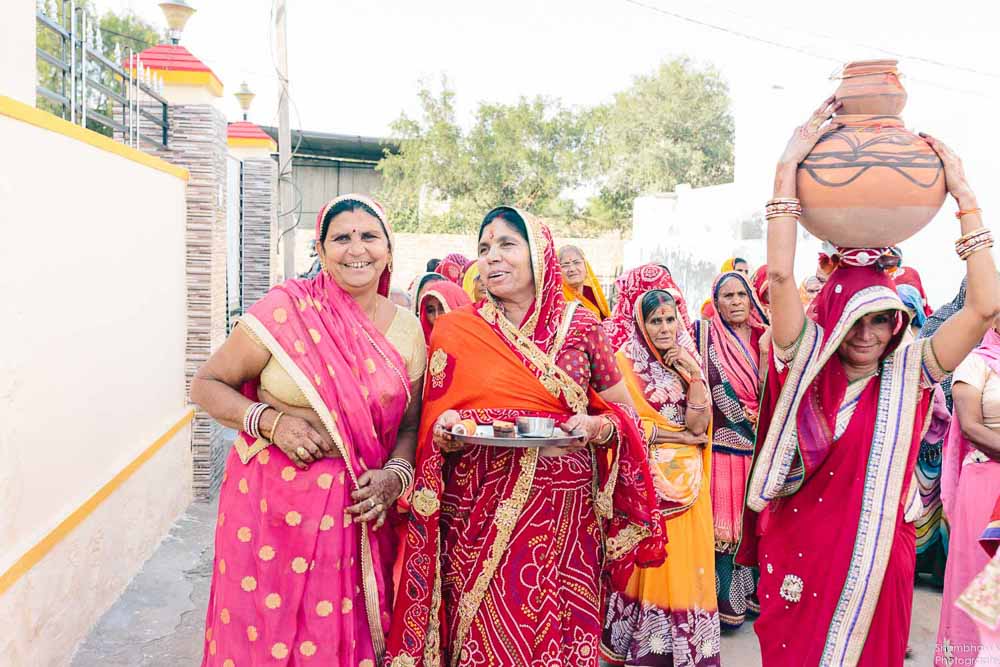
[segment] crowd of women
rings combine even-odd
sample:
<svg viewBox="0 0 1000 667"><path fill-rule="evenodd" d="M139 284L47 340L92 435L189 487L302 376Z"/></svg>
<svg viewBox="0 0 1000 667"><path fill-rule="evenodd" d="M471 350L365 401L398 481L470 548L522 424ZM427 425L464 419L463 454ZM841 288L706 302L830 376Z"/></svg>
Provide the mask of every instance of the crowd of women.
<svg viewBox="0 0 1000 667"><path fill-rule="evenodd" d="M959 206L958 251L968 275L956 300L931 316L918 274L892 249L845 249L820 261L816 274L797 286L792 271L801 206L795 196L795 169L828 127L837 105L830 99L790 138L776 171L774 197L767 204L767 265L755 270L738 257L726 262L696 320L667 266L646 263L616 279L613 308L580 248L555 246L548 228L527 212L503 205L486 213L475 237L476 260L453 254L428 266L407 292L389 291L395 248L389 213L368 196L346 195L327 203L316 220L317 252L323 269L312 278L284 281L253 306L192 382L192 399L221 423L239 431L223 476L204 644L205 666L329 664L374 667L514 665L720 665L720 633L754 616L764 665L901 665L906 651L917 557L945 581L938 649L940 661L1000 657L1000 541L1000 325L1000 291L981 215L958 158L940 140L925 138L942 159L948 188ZM571 445L504 447L467 444L460 435L469 423L500 426L523 416L549 416L574 437Z"/></svg>

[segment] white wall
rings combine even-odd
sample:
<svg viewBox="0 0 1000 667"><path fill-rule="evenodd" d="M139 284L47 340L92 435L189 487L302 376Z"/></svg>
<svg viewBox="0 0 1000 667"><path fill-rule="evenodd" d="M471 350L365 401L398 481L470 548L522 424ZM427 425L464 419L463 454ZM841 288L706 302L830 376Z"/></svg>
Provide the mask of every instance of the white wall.
<svg viewBox="0 0 1000 667"><path fill-rule="evenodd" d="M0 367L0 507L0 570L1 574L182 418L187 409L184 393L185 298L185 182L175 176L52 131L0 115L0 144L10 158L0 165L0 230L0 292L3 296ZM183 429L123 486L0 599L0 664L25 664L26 643L34 638L32 664L59 664L119 593L190 499L190 459L188 430Z"/></svg>
<svg viewBox="0 0 1000 667"><path fill-rule="evenodd" d="M36 70L35 15L36 3L32 0L4 0L0 5L4 17L0 22L0 93L27 104L34 105L35 101Z"/></svg>

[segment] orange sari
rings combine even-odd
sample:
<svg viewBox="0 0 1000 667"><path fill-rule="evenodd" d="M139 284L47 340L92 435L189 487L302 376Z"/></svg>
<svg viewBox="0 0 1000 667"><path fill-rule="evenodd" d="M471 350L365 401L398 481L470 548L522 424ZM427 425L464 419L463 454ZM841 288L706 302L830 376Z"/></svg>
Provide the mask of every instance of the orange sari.
<svg viewBox="0 0 1000 667"><path fill-rule="evenodd" d="M611 664L657 667L681 665L716 666L720 664L720 622L715 588L714 531L710 490L712 452L709 446L663 443L649 446L649 463L657 498L657 513L666 518L667 532L672 536L666 561L660 567L635 570L623 592L613 592L608 596L601 647L602 657ZM641 294L623 294L619 298L628 298L636 304L629 337L615 356L649 442L655 426L660 431L681 432L685 426L670 419L663 413L682 419L686 408L685 386L650 343L641 325Z"/></svg>
<svg viewBox="0 0 1000 667"><path fill-rule="evenodd" d="M601 331L593 316L563 301L550 234L533 229L532 259L536 272L536 304L520 328L507 321L492 299L445 314L435 323L431 347L403 570L389 638L388 663L393 666L554 664L597 665L602 574L614 586L623 586L635 566L657 566L665 556L663 525L653 517L652 493L640 432L625 409L606 403L590 383L585 388L555 361L561 350L572 351L574 335L580 328ZM450 408L482 425L526 415L551 416L560 424L576 413L604 414L616 424L616 435L606 447L594 446L559 457L541 457L538 449L471 446L455 454L444 454L433 441L432 430L439 415Z"/></svg>

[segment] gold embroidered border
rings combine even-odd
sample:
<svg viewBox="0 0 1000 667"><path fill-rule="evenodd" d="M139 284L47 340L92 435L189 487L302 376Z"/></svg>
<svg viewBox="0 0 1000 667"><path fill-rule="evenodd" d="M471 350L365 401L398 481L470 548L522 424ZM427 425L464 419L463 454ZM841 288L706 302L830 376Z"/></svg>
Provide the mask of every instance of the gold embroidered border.
<svg viewBox="0 0 1000 667"><path fill-rule="evenodd" d="M262 437L257 439L253 444L248 446L242 436L238 434L234 441L234 446L240 459L243 464L248 464L256 454L270 446L270 442Z"/></svg>
<svg viewBox="0 0 1000 667"><path fill-rule="evenodd" d="M250 329L264 345L296 384L320 419L345 462L345 466L355 489L359 488L359 483L348 451L336 426L329 409L310 380L264 325L252 314L247 313L239 320ZM362 583L366 604L366 609L374 650L380 663L385 653L385 640L382 628L377 582L371 550L367 523L361 523L361 549Z"/></svg>
<svg viewBox="0 0 1000 667"><path fill-rule="evenodd" d="M619 559L652 534L648 528L641 527L635 524L629 524L616 535L608 538L607 543L606 555L607 559L614 561Z"/></svg>
<svg viewBox="0 0 1000 667"><path fill-rule="evenodd" d="M459 622L452 651L452 666L457 665L465 639L484 596L506 550L511 536L525 504L532 486L539 453L537 448L524 450L520 457L520 471L510 497L499 504L494 517L495 536L488 557L483 561L481 570L471 589L463 592L458 605Z"/></svg>
<svg viewBox="0 0 1000 667"><path fill-rule="evenodd" d="M910 447L913 441L915 412L920 389L924 347L930 339L921 339L894 352L890 375L882 378L884 394L880 393L879 402L886 410L887 428L891 428L896 419L890 416L899 413L898 424L894 434L883 433L884 440L878 442L878 423L868 463L864 491L867 500L881 506L881 515L873 511L865 518L865 501L862 506L862 521L855 546L844 587L833 616L820 664L828 667L858 664L876 608L895 536L894 526L897 518Z"/></svg>
<svg viewBox="0 0 1000 667"><path fill-rule="evenodd" d="M487 323L497 324L502 334L515 348L522 355L531 363L540 375L537 379L549 393L557 398L564 397L571 410L577 414L586 413L589 402L587 395L581 387L564 371L555 363L554 358L567 336L562 335L562 341L557 340L558 345L554 345L552 351L547 355L539 347L498 311L492 302L488 301L480 308L479 313ZM564 313L561 328L565 326L568 335L569 323L576 308L567 308Z"/></svg>

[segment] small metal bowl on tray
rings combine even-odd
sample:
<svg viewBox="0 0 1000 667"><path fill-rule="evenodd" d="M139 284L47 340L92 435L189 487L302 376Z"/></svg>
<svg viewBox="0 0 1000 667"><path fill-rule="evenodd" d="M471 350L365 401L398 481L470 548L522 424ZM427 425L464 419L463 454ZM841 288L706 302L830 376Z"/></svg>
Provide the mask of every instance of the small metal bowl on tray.
<svg viewBox="0 0 1000 667"><path fill-rule="evenodd" d="M532 438L548 438L552 437L555 431L555 420L551 418L537 417L518 417L516 421L516 432L519 437Z"/></svg>

